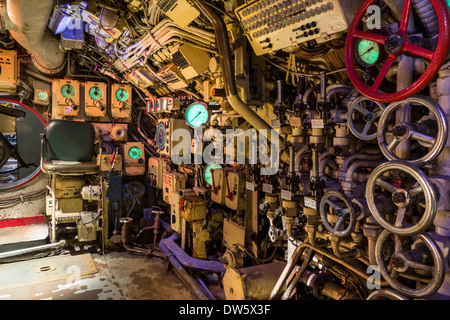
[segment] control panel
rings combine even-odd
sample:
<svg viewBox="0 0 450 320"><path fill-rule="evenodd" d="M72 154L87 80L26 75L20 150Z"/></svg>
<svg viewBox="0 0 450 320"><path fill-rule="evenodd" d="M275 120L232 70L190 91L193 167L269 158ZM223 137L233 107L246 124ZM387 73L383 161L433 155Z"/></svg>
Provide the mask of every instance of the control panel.
<svg viewBox="0 0 450 320"><path fill-rule="evenodd" d="M144 144L140 142L128 142L123 145L125 168L125 173L128 175L144 175L146 167L145 162L145 155Z"/></svg>
<svg viewBox="0 0 450 320"><path fill-rule="evenodd" d="M85 110L86 116L91 117L95 117L97 118L106 116L107 100L107 86L105 83L93 82L85 82Z"/></svg>
<svg viewBox="0 0 450 320"><path fill-rule="evenodd" d="M52 84L53 110L53 114L54 118L73 117L78 116L80 109L80 82L75 80L63 79L55 79Z"/></svg>
<svg viewBox="0 0 450 320"><path fill-rule="evenodd" d="M156 135L156 141L160 154L166 156L171 157L173 148L179 143L184 141L181 136L178 141L172 141L172 134L175 130L180 129L184 129L190 132L192 138L192 129L186 125L186 121L183 119L177 119L172 118L168 119L162 119L158 120ZM191 145L191 141L189 141L189 146ZM180 153L180 156L184 155Z"/></svg>
<svg viewBox="0 0 450 320"><path fill-rule="evenodd" d="M132 96L132 88L130 85L122 84L113 84L111 87L111 113L114 118L123 119L124 121L129 120L131 116Z"/></svg>
<svg viewBox="0 0 450 320"><path fill-rule="evenodd" d="M307 1L297 0L258 0L251 1L239 7L235 11L237 16L257 56L294 46L306 41L315 40L319 42L329 41L333 35L346 31L354 14L363 2L362 0L352 1L354 0L311 0Z"/></svg>

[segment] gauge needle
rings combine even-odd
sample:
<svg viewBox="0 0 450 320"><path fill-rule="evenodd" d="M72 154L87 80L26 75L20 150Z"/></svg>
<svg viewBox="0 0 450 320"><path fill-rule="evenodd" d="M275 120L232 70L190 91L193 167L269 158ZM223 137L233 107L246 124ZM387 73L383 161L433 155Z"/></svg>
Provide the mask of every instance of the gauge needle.
<svg viewBox="0 0 450 320"><path fill-rule="evenodd" d="M373 45L372 47L367 50L367 51L360 55L361 56L362 56L370 52L370 51L374 49Z"/></svg>
<svg viewBox="0 0 450 320"><path fill-rule="evenodd" d="M192 121L202 113L201 111L199 112L198 113L193 119L192 117L191 121Z"/></svg>

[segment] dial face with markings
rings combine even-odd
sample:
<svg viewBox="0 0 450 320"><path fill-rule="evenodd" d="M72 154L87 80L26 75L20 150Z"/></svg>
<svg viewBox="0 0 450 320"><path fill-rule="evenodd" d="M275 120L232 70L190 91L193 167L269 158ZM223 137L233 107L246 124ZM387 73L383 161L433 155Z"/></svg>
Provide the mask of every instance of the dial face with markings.
<svg viewBox="0 0 450 320"><path fill-rule="evenodd" d="M89 95L91 99L96 100L101 99L103 95L103 93L102 89L96 86L93 86L89 91Z"/></svg>
<svg viewBox="0 0 450 320"><path fill-rule="evenodd" d="M130 158L134 159L138 159L141 155L142 153L140 148L136 147L133 147L129 149L128 154L130 157Z"/></svg>
<svg viewBox="0 0 450 320"><path fill-rule="evenodd" d="M48 98L48 93L45 91L40 91L37 93L37 97L41 100L47 100Z"/></svg>
<svg viewBox="0 0 450 320"><path fill-rule="evenodd" d="M121 88L117 90L115 95L118 101L122 102L127 100L129 96L128 90Z"/></svg>
<svg viewBox="0 0 450 320"><path fill-rule="evenodd" d="M210 185L212 185L212 183L213 177L212 179L212 174L211 170L216 169L220 169L221 167L221 165L216 163L212 163L207 165L204 172L204 176L205 182L209 184Z"/></svg>
<svg viewBox="0 0 450 320"><path fill-rule="evenodd" d="M209 113L205 104L197 102L192 104L187 108L186 113L186 120L189 126L194 127L194 128L202 125L208 122L209 118Z"/></svg>
<svg viewBox="0 0 450 320"><path fill-rule="evenodd" d="M369 40L362 39L356 42L356 50L355 52L357 61L362 65L365 66L371 66L375 64L378 60L380 55L380 49L378 44Z"/></svg>
<svg viewBox="0 0 450 320"><path fill-rule="evenodd" d="M166 140L166 128L164 124L165 123L159 123L157 127L156 136L156 141L159 149L162 150L165 148Z"/></svg>
<svg viewBox="0 0 450 320"><path fill-rule="evenodd" d="M67 84L63 86L62 86L61 90L61 94L66 98L72 98L76 94L76 90L75 89L72 85L68 84Z"/></svg>

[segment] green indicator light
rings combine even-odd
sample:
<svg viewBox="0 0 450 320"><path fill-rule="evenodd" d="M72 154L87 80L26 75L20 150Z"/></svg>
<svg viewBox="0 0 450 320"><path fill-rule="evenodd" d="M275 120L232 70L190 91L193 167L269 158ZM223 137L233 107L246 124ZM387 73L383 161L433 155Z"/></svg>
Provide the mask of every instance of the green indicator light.
<svg viewBox="0 0 450 320"><path fill-rule="evenodd" d="M212 185L212 179L213 181L211 170L216 169L220 169L221 167L221 165L216 163L212 163L207 165L204 172L204 176L205 182L209 184L210 185Z"/></svg>
<svg viewBox="0 0 450 320"><path fill-rule="evenodd" d="M192 127L198 127L206 123L208 123L207 122L209 118L209 114L207 109L205 105L201 103L195 103L191 105L190 105L186 111L186 120L188 124Z"/></svg>
<svg viewBox="0 0 450 320"><path fill-rule="evenodd" d="M37 93L37 97L42 100L47 100L48 96L48 93L45 91L40 91Z"/></svg>
<svg viewBox="0 0 450 320"><path fill-rule="evenodd" d="M64 85L61 89L61 94L66 98L71 98L75 95L76 91L74 87L72 85L66 84L68 85Z"/></svg>
<svg viewBox="0 0 450 320"><path fill-rule="evenodd" d="M357 44L357 59L362 65L366 66L370 66L374 64L378 61L380 53L378 44L369 40L360 40Z"/></svg>
<svg viewBox="0 0 450 320"><path fill-rule="evenodd" d="M141 156L141 152L140 148L136 147L133 147L129 149L128 155L133 159L137 159Z"/></svg>
<svg viewBox="0 0 450 320"><path fill-rule="evenodd" d="M89 91L89 95L91 99L96 100L101 99L103 95L103 91L98 87L94 86Z"/></svg>
<svg viewBox="0 0 450 320"><path fill-rule="evenodd" d="M118 101L122 102L127 100L129 95L127 90L121 88L116 91L116 97Z"/></svg>

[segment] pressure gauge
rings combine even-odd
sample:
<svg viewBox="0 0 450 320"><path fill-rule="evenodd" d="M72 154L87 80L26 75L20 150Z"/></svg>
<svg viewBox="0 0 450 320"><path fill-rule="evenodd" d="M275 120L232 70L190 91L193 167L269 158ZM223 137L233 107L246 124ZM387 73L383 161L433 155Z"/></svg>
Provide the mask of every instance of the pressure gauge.
<svg viewBox="0 0 450 320"><path fill-rule="evenodd" d="M357 60L361 65L366 66L371 66L375 64L379 60L380 54L380 49L378 44L372 41L364 39L360 39L355 43L356 47L355 54Z"/></svg>
<svg viewBox="0 0 450 320"><path fill-rule="evenodd" d="M115 94L118 101L122 102L127 100L129 95L128 91L127 90L123 88L119 88L116 92L116 94Z"/></svg>
<svg viewBox="0 0 450 320"><path fill-rule="evenodd" d="M157 127L156 136L156 140L158 147L160 150L164 150L166 143L166 126L163 124L165 123L160 122Z"/></svg>
<svg viewBox="0 0 450 320"><path fill-rule="evenodd" d="M137 159L140 158L140 157L142 153L140 148L138 147L131 147L128 151L128 153L129 157L133 159Z"/></svg>
<svg viewBox="0 0 450 320"><path fill-rule="evenodd" d="M94 100L102 99L103 93L102 89L96 86L95 86L91 88L90 87L89 94L90 98Z"/></svg>
<svg viewBox="0 0 450 320"><path fill-rule="evenodd" d="M204 179L207 184L212 185L212 181L213 179L211 170L217 169L221 169L223 167L219 164L215 163L211 163L206 166L204 172Z"/></svg>
<svg viewBox="0 0 450 320"><path fill-rule="evenodd" d="M66 98L70 98L74 97L74 96L76 92L75 88L71 85L70 84L66 84L61 87L61 94Z"/></svg>
<svg viewBox="0 0 450 320"><path fill-rule="evenodd" d="M205 104L201 102L195 102L188 107L185 114L186 120L189 126L195 128L207 123L209 119L209 113L206 104Z"/></svg>
<svg viewBox="0 0 450 320"><path fill-rule="evenodd" d="M47 100L48 98L48 93L45 91L41 91L43 90L39 91L38 91L37 95L38 99L43 100Z"/></svg>

